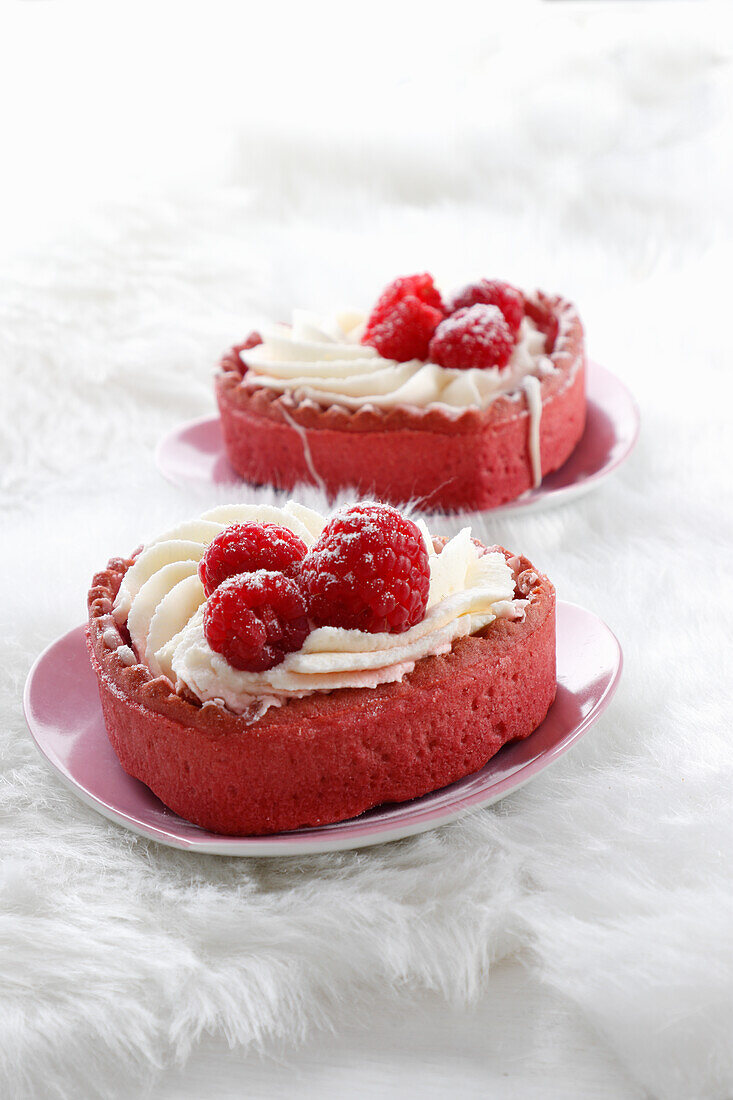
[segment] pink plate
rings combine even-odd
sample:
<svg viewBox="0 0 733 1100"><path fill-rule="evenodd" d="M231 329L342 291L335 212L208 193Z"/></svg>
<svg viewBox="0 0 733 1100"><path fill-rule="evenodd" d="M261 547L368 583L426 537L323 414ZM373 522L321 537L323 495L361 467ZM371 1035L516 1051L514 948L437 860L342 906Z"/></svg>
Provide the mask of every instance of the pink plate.
<svg viewBox="0 0 733 1100"><path fill-rule="evenodd" d="M546 477L539 488L529 491L517 500L494 510L492 514L520 509L537 509L564 502L589 490L621 464L632 451L639 432L639 413L633 398L622 382L613 374L594 362L587 362L587 420L585 432L578 446L562 468ZM155 454L160 473L177 485L222 485L241 484L241 480L228 463L224 450L219 417L209 417L182 424L161 441Z"/></svg>
<svg viewBox="0 0 733 1100"><path fill-rule="evenodd" d="M24 699L26 720L38 748L51 766L84 802L108 818L140 834L174 847L230 856L281 856L351 849L407 837L450 821L466 810L488 806L524 784L568 750L602 714L615 692L623 665L620 645L608 627L591 612L562 601L557 608L557 697L543 723L527 739L507 745L478 772L443 789L407 803L383 805L350 820L336 824L261 837L218 836L185 821L164 806L147 787L124 772L107 740L95 677L89 662L82 625L60 638L40 655L27 677Z"/></svg>

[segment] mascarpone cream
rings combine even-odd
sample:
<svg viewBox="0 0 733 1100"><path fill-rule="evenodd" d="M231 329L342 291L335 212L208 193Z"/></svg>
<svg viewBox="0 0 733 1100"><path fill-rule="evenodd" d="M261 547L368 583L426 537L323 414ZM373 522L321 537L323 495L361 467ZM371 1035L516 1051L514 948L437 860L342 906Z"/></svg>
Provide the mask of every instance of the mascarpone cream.
<svg viewBox="0 0 733 1100"><path fill-rule="evenodd" d="M283 393L290 392L299 400L309 399L321 406L341 405L351 409L365 406L423 408L431 405L440 405L457 412L469 407L484 408L501 395L521 391L526 376L540 377L553 370L552 359L545 354L545 336L528 316L524 318L507 368L451 369L417 359L401 362L384 358L373 348L360 343L364 328L364 316L354 312L343 313L331 320L323 320L302 310L294 310L292 325L277 324L262 327L263 343L243 353L248 370L247 378L254 384Z"/></svg>
<svg viewBox="0 0 733 1100"><path fill-rule="evenodd" d="M402 634L376 634L325 626L312 631L299 651L288 654L280 665L259 673L237 670L209 646L203 631L204 590L198 578L198 563L211 539L229 524L248 521L273 522L289 527L310 547L316 540L328 520L316 512L290 501L284 507L237 505L216 508L170 531L144 547L124 577L112 612L118 622L126 621L131 643L138 657L156 675L166 675L179 691L186 689L202 703L215 702L254 719L274 705L315 692L350 687L372 687L402 679L422 657L448 652L456 638L477 632L498 617L521 617L526 602L514 599L514 576L502 553L480 553L466 527L437 554L424 521L419 522L430 557L430 587L426 615L422 621Z"/></svg>

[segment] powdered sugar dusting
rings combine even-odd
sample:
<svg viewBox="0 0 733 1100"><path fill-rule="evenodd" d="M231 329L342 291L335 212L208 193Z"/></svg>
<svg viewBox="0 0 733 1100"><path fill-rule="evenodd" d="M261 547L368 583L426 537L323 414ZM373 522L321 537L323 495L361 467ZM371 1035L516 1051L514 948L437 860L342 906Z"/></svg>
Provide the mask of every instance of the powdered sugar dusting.
<svg viewBox="0 0 733 1100"><path fill-rule="evenodd" d="M128 667L138 663L138 660L134 652L130 646L123 644L116 649L116 654L122 664Z"/></svg>

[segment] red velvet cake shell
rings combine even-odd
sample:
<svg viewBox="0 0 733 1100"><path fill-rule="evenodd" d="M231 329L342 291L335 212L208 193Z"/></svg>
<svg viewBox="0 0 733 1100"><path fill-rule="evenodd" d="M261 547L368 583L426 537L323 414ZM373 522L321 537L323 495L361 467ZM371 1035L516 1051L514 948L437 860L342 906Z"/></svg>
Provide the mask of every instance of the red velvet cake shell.
<svg viewBox="0 0 733 1100"><path fill-rule="evenodd" d="M348 488L399 504L417 500L423 507L447 511L489 509L517 498L535 484L529 448L530 415L525 392L500 397L484 409L468 408L453 414L437 404L421 409L364 407L353 410L335 404L327 408L248 382L246 369L235 348L223 358L215 383L225 447L230 464L245 481L289 490L302 483L318 484L330 494ZM562 298L539 295L527 304L527 313L546 334L555 371L541 379L540 458L543 476L562 466L578 443L585 427L585 362L582 324L573 306Z"/></svg>
<svg viewBox="0 0 733 1100"><path fill-rule="evenodd" d="M523 622L498 620L479 634L457 640L448 654L421 659L403 681L370 689L341 689L290 701L251 724L218 704L204 704L178 696L165 676L156 677L142 664L125 665L115 649L128 641L111 617L113 600L131 560L115 559L95 579L89 594L88 648L97 679L108 738L126 772L144 782L167 806L184 818L212 831L230 835L257 835L340 821L357 815L376 804L408 800L442 787L479 769L509 740L526 737L540 724L556 694L554 587L523 558L517 572L530 569L530 602Z"/></svg>

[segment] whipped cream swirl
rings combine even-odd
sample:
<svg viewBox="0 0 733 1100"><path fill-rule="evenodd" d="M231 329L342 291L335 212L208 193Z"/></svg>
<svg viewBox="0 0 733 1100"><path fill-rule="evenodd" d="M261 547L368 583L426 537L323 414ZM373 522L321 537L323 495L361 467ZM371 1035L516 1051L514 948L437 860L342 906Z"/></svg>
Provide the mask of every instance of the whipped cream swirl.
<svg viewBox="0 0 733 1100"><path fill-rule="evenodd" d="M126 622L136 657L156 675L167 676L179 692L185 689L202 703L217 703L252 720L288 699L340 688L372 687L401 680L424 657L449 652L456 639L478 631L499 617L517 618L522 616L526 601L514 600L514 577L502 553L481 553L473 542L466 527L437 554L425 523L420 522L430 562L430 588L426 615L422 621L402 634L375 634L326 626L313 630L299 651L288 654L280 665L259 674L237 670L209 646L203 631L204 590L198 577L198 563L209 542L228 524L250 521L277 523L290 528L309 546L315 542L327 521L326 517L292 501L283 507L248 505L221 506L170 531L144 547L124 577L112 612L119 623Z"/></svg>
<svg viewBox="0 0 733 1100"><path fill-rule="evenodd" d="M248 370L247 378L254 384L283 393L290 392L299 400L308 399L325 408L335 404L350 408L398 406L423 409L436 404L459 413L467 407L484 408L500 396L521 390L526 376L539 378L553 370L552 360L545 353L545 336L528 316L523 319L508 367L459 370L416 359L403 362L382 358L374 348L360 343L364 328L364 315L355 312L341 313L331 320L323 320L305 311L294 310L292 325L270 325L262 328L263 343L243 353Z"/></svg>

